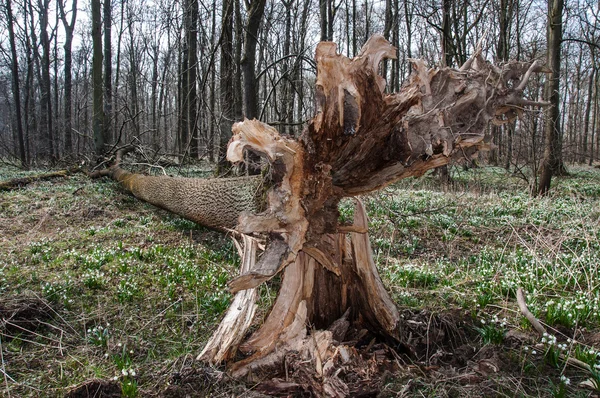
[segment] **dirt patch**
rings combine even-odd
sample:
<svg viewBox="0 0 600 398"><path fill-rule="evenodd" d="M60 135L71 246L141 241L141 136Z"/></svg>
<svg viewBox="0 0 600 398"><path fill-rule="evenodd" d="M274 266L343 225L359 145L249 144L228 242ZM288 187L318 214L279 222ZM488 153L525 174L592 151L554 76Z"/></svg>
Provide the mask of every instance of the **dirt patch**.
<svg viewBox="0 0 600 398"><path fill-rule="evenodd" d="M402 313L403 318L401 333L403 344L395 344L382 341L376 336L364 330L350 329L343 342L330 349L335 352L332 360L321 366L313 361L305 361L297 351L288 353L279 368L272 369L267 373L248 375L250 382L245 385L228 377L226 373L196 363L170 376L169 387L161 393L161 397L170 398L185 396L207 396L226 393L230 395L250 397L279 396L310 397L333 396L366 397L393 396L403 389L407 391L418 387L417 383L407 381L417 378L430 381L454 378L459 385L484 381L487 375L507 368L505 361L500 355L498 348L482 350L476 342L469 316L460 310L437 314L425 311L412 312L407 310ZM398 389L393 393L388 388L398 383Z"/></svg>
<svg viewBox="0 0 600 398"><path fill-rule="evenodd" d="M158 394L161 398L195 397L226 396L230 396L252 398L262 398L266 396L249 388L243 384L230 378L223 372L211 367L205 366L199 363L195 363L190 366L185 367L179 372L175 372L168 377L168 386Z"/></svg>
<svg viewBox="0 0 600 398"><path fill-rule="evenodd" d="M51 318L54 310L46 300L37 296L27 294L17 296L0 298L0 330L9 333L31 333L39 329L45 321Z"/></svg>
<svg viewBox="0 0 600 398"><path fill-rule="evenodd" d="M111 381L100 379L90 379L92 380L87 380L80 384L72 388L66 393L65 398L118 398L122 397L121 388L119 383L115 381Z"/></svg>

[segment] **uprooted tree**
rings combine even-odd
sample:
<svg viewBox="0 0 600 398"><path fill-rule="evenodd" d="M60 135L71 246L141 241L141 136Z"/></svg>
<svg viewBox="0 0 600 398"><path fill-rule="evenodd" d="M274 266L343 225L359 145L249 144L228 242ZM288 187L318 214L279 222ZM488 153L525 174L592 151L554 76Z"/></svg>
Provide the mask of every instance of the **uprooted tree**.
<svg viewBox="0 0 600 398"><path fill-rule="evenodd" d="M399 93L385 94L385 79L377 74L381 59L395 57L396 50L379 35L368 41L357 57L350 59L337 53L335 43L321 42L317 48L316 114L298 140L280 136L274 128L255 120L248 120L235 124L227 155L231 162L241 162L247 149L268 159L269 172L262 176L210 180L147 176L126 172L117 163L101 174L109 175L139 198L206 226L232 232L242 256L241 274L229 282L229 288L235 295L228 312L198 358L213 363L227 362L233 376L256 375L281 362L287 352L294 351L313 366L325 384L336 377L331 371L334 352L333 341L342 342L350 324L358 325L389 341L400 340L402 327L400 314L384 288L373 261L367 230L367 218L361 202L357 198L353 224L343 225L339 222L338 204L342 198L353 197L379 189L402 178L421 175L428 170L461 158L469 158L485 146L483 135L488 122L503 123L514 119L527 105L541 105L521 98L530 74L541 71L541 65L515 62L495 66L485 61L478 50L460 69L427 67L422 60L412 60L414 72ZM258 286L282 272L281 288L267 318L250 336L246 336L255 314ZM265 244L263 253L256 259L260 242Z"/></svg>

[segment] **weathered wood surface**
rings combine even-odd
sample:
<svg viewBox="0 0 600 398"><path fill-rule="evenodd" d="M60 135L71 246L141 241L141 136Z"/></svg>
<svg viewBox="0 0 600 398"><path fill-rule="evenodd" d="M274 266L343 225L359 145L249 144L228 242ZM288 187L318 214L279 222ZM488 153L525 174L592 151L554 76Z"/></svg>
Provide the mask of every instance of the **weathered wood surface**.
<svg viewBox="0 0 600 398"><path fill-rule="evenodd" d="M400 317L379 276L373 259L368 234L368 222L364 206L357 200L353 225L339 225L338 203L341 198L371 192L405 177L416 176L460 158L469 159L486 145L483 141L485 128L490 121L499 124L512 120L528 102L521 99L528 77L542 68L539 64L511 63L499 67L486 63L478 50L461 69L429 68L421 60L412 60L414 72L399 93L385 94L385 81L377 72L382 58L395 58L395 49L379 35L368 41L357 57L351 60L336 52L335 43L320 43L316 49L317 71L316 92L317 112L298 141L280 136L275 129L253 119L235 124L228 154L229 161L242 161L245 148L260 153L271 163L272 187L268 192L266 210L259 214L241 214L236 230L246 234L268 234L267 249L253 270L245 270L229 284L234 292L255 287L282 271L283 279L278 296L267 319L238 349L248 357L230 366L232 373L237 376L264 374L281 362L286 352L302 352L302 358L315 366L318 375L332 353L308 343L318 336L324 346L334 343L333 333L322 332L332 326L340 343L350 323L356 322L384 338L397 339L399 335Z"/></svg>

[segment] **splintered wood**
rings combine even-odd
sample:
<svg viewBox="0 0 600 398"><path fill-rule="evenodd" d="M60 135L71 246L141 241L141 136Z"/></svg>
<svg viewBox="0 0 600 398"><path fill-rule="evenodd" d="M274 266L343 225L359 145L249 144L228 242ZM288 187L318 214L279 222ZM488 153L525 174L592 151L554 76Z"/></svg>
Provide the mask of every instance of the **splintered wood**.
<svg viewBox="0 0 600 398"><path fill-rule="evenodd" d="M345 396L349 390L334 369L357 358L357 349L343 344L349 330L367 330L390 341L399 341L402 328L401 317L378 275L369 241L367 216L362 202L357 199L353 225L339 225L338 203L340 199L376 190L402 178L421 175L426 171L460 158L470 158L477 150L487 147L482 138L489 120L501 123L514 117L523 105L543 105L521 99L527 81L532 73L542 70L539 64L509 63L499 67L485 62L479 48L461 69L429 68L422 60L411 60L414 72L399 93L385 94L385 79L377 74L381 59L395 57L396 49L380 36L374 36L365 45L357 57L350 59L336 52L336 44L325 42L317 46L316 114L298 140L280 136L274 128L254 119L235 124L227 156L230 161L243 161L245 149L261 154L270 164L265 211L259 214L244 213L239 218L236 230L245 236L241 274L230 282L230 289L237 294L231 307L200 358L213 363L231 360L237 350L246 357L229 365L229 370L235 377L270 378L280 370L290 352L317 376L319 386L311 385L320 395ZM268 316L250 337L246 336L256 304L255 288L281 272L282 280L278 295ZM255 242L250 235L266 240L266 248L258 261L254 261ZM271 388L292 388L293 383L272 383Z"/></svg>

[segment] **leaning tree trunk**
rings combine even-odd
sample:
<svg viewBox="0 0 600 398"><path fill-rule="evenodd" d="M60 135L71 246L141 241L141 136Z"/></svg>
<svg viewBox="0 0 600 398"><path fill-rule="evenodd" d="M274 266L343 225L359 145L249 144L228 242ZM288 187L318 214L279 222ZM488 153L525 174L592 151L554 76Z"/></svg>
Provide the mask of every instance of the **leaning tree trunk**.
<svg viewBox="0 0 600 398"><path fill-rule="evenodd" d="M271 166L265 185L260 177L205 182L194 180L132 175L115 166L108 172L137 196L193 220L214 227L231 225L244 244L238 246L243 258L241 274L229 282L229 288L236 295L221 324L198 358L213 363L228 362L233 376L260 375L271 371L290 352L296 352L302 361L311 364L322 382L323 393L344 395L344 386L332 371L340 352L332 348L334 341L342 342L350 325L367 329L384 339L399 341L402 333L401 317L378 276L367 233L368 223L364 208L357 198L353 224L339 224L339 200L377 190L402 178L416 176L457 159L467 159L486 146L482 137L489 121L499 124L512 120L524 105L541 105L521 99L528 77L541 69L538 64L512 63L499 67L488 64L480 55L480 50L459 69L430 69L421 60L413 60L414 74L399 93L384 95L385 81L377 72L381 59L395 57L397 51L380 35L368 41L357 57L350 59L337 53L335 43L321 42L316 49L317 72L316 91L317 113L298 140L280 136L274 128L255 120L248 120L235 124L227 155L231 162L243 161L245 149L257 152L266 158ZM257 330L245 339L256 309L256 287L281 272L283 276L278 296L267 318ZM256 261L257 240L267 240L263 255ZM208 205L204 195L211 198L228 197L230 201L214 200ZM234 197L234 192L248 192L243 198ZM252 204L244 208L237 200ZM241 352L244 359L233 362Z"/></svg>

